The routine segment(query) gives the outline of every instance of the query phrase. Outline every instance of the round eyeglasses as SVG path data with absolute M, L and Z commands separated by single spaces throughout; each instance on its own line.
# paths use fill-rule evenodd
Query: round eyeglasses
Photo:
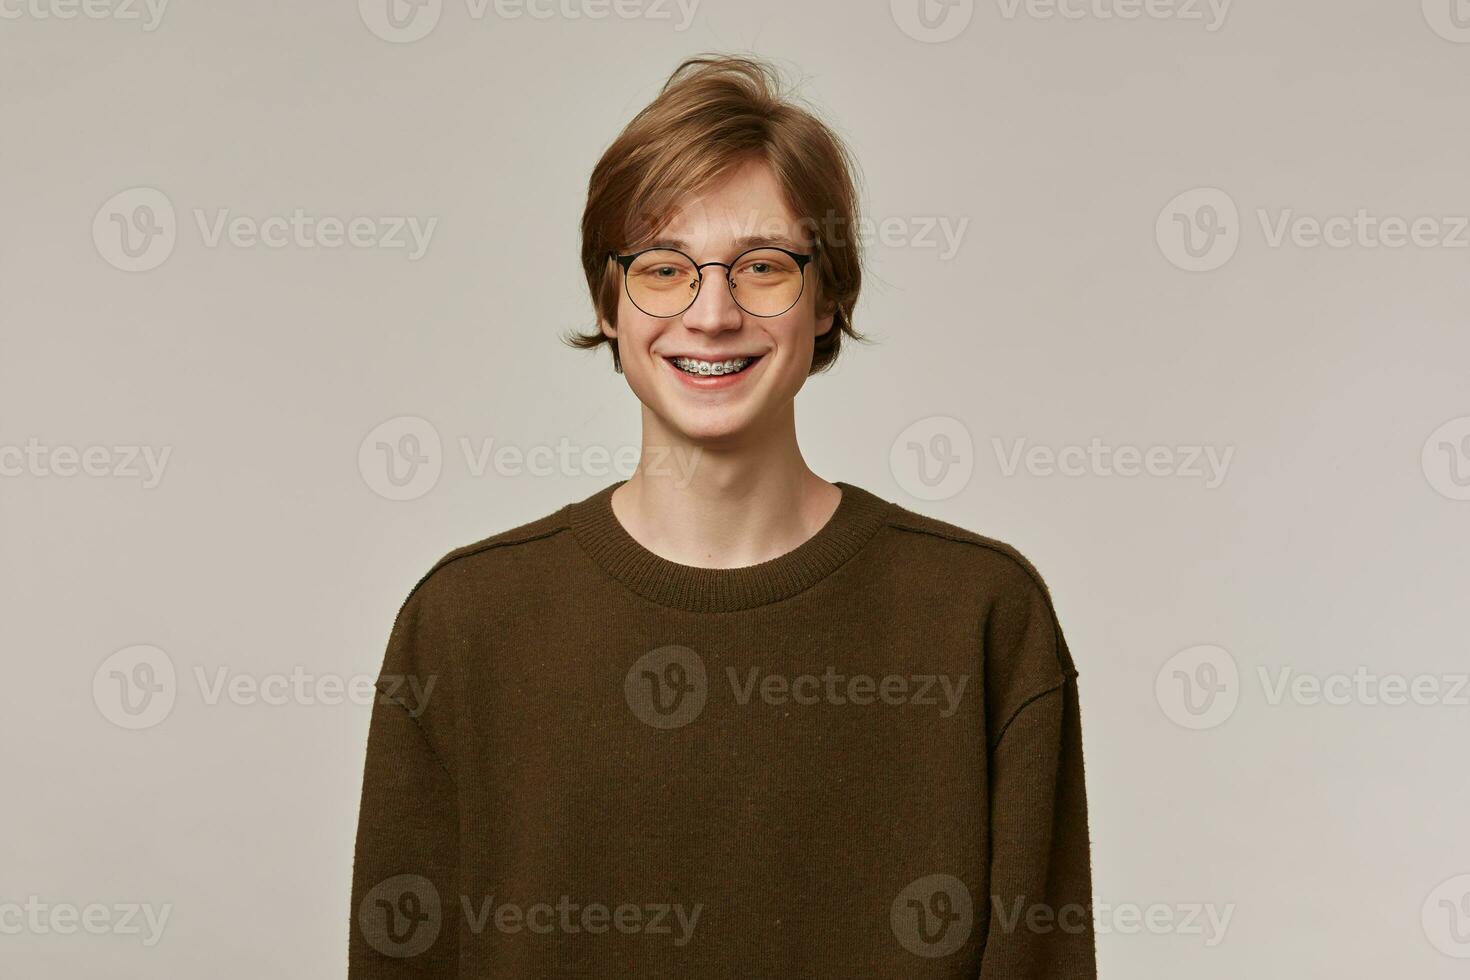
M 774 246 L 764 246 L 748 249 L 729 263 L 714 262 L 698 263 L 681 251 L 669 247 L 655 246 L 627 254 L 609 253 L 622 268 L 626 292 L 633 305 L 647 315 L 664 318 L 680 315 L 691 307 L 698 295 L 704 279 L 702 270 L 708 266 L 719 266 L 726 270 L 725 278 L 735 303 L 745 312 L 757 317 L 775 317 L 795 307 L 804 290 L 804 269 L 813 256 Z

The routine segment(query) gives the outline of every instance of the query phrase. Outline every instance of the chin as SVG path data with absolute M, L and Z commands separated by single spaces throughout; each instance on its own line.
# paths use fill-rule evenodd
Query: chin
M 690 442 L 701 444 L 718 444 L 736 439 L 753 428 L 753 419 L 746 412 L 723 410 L 707 413 L 692 413 L 681 409 L 666 417 L 666 422 L 673 431 L 677 432 Z

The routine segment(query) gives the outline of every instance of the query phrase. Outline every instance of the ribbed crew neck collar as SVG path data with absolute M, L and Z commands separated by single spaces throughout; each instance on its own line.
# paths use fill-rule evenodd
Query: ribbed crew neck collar
M 810 588 L 855 555 L 885 521 L 891 504 L 870 492 L 843 481 L 833 481 L 843 491 L 837 509 L 817 533 L 787 553 L 758 564 L 735 568 L 706 568 L 681 564 L 662 558 L 636 541 L 618 520 L 611 506 L 611 495 L 626 479 L 612 484 L 583 499 L 568 505 L 568 520 L 574 536 L 592 560 L 634 592 L 658 604 L 698 612 L 726 612 L 748 609 L 776 602 Z

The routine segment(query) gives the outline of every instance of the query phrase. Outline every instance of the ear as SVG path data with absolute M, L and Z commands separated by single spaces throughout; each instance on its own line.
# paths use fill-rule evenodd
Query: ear
M 819 302 L 816 316 L 814 336 L 824 336 L 834 326 L 836 311 L 836 304 Z
M 604 291 L 603 297 L 594 303 L 594 309 L 598 316 L 598 323 L 601 334 L 615 341 L 617 335 L 615 326 L 602 315 L 602 309 L 606 304 L 602 301 L 608 297 Z M 621 276 L 621 271 L 615 258 L 609 253 L 607 260 L 608 275 L 613 277 L 613 281 L 617 281 L 617 277 Z M 610 284 L 605 280 L 602 287 L 605 291 Z M 617 300 L 613 300 L 613 308 L 615 312 Z

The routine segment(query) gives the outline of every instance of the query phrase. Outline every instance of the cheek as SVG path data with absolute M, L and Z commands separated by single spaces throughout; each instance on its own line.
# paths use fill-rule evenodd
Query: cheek
M 781 347 L 792 352 L 809 357 L 815 343 L 815 318 L 812 310 L 802 302 L 790 312 L 769 322 L 769 332 L 774 336 Z
M 638 360 L 640 351 L 645 351 L 651 340 L 649 318 L 630 303 L 625 296 L 618 303 L 616 329 L 620 346 L 620 352 L 625 360 Z
M 652 381 L 659 367 L 656 357 L 650 352 L 650 348 L 663 328 L 663 322 L 649 317 L 630 304 L 625 297 L 618 307 L 617 342 L 624 376 L 640 395 L 651 394 Z

